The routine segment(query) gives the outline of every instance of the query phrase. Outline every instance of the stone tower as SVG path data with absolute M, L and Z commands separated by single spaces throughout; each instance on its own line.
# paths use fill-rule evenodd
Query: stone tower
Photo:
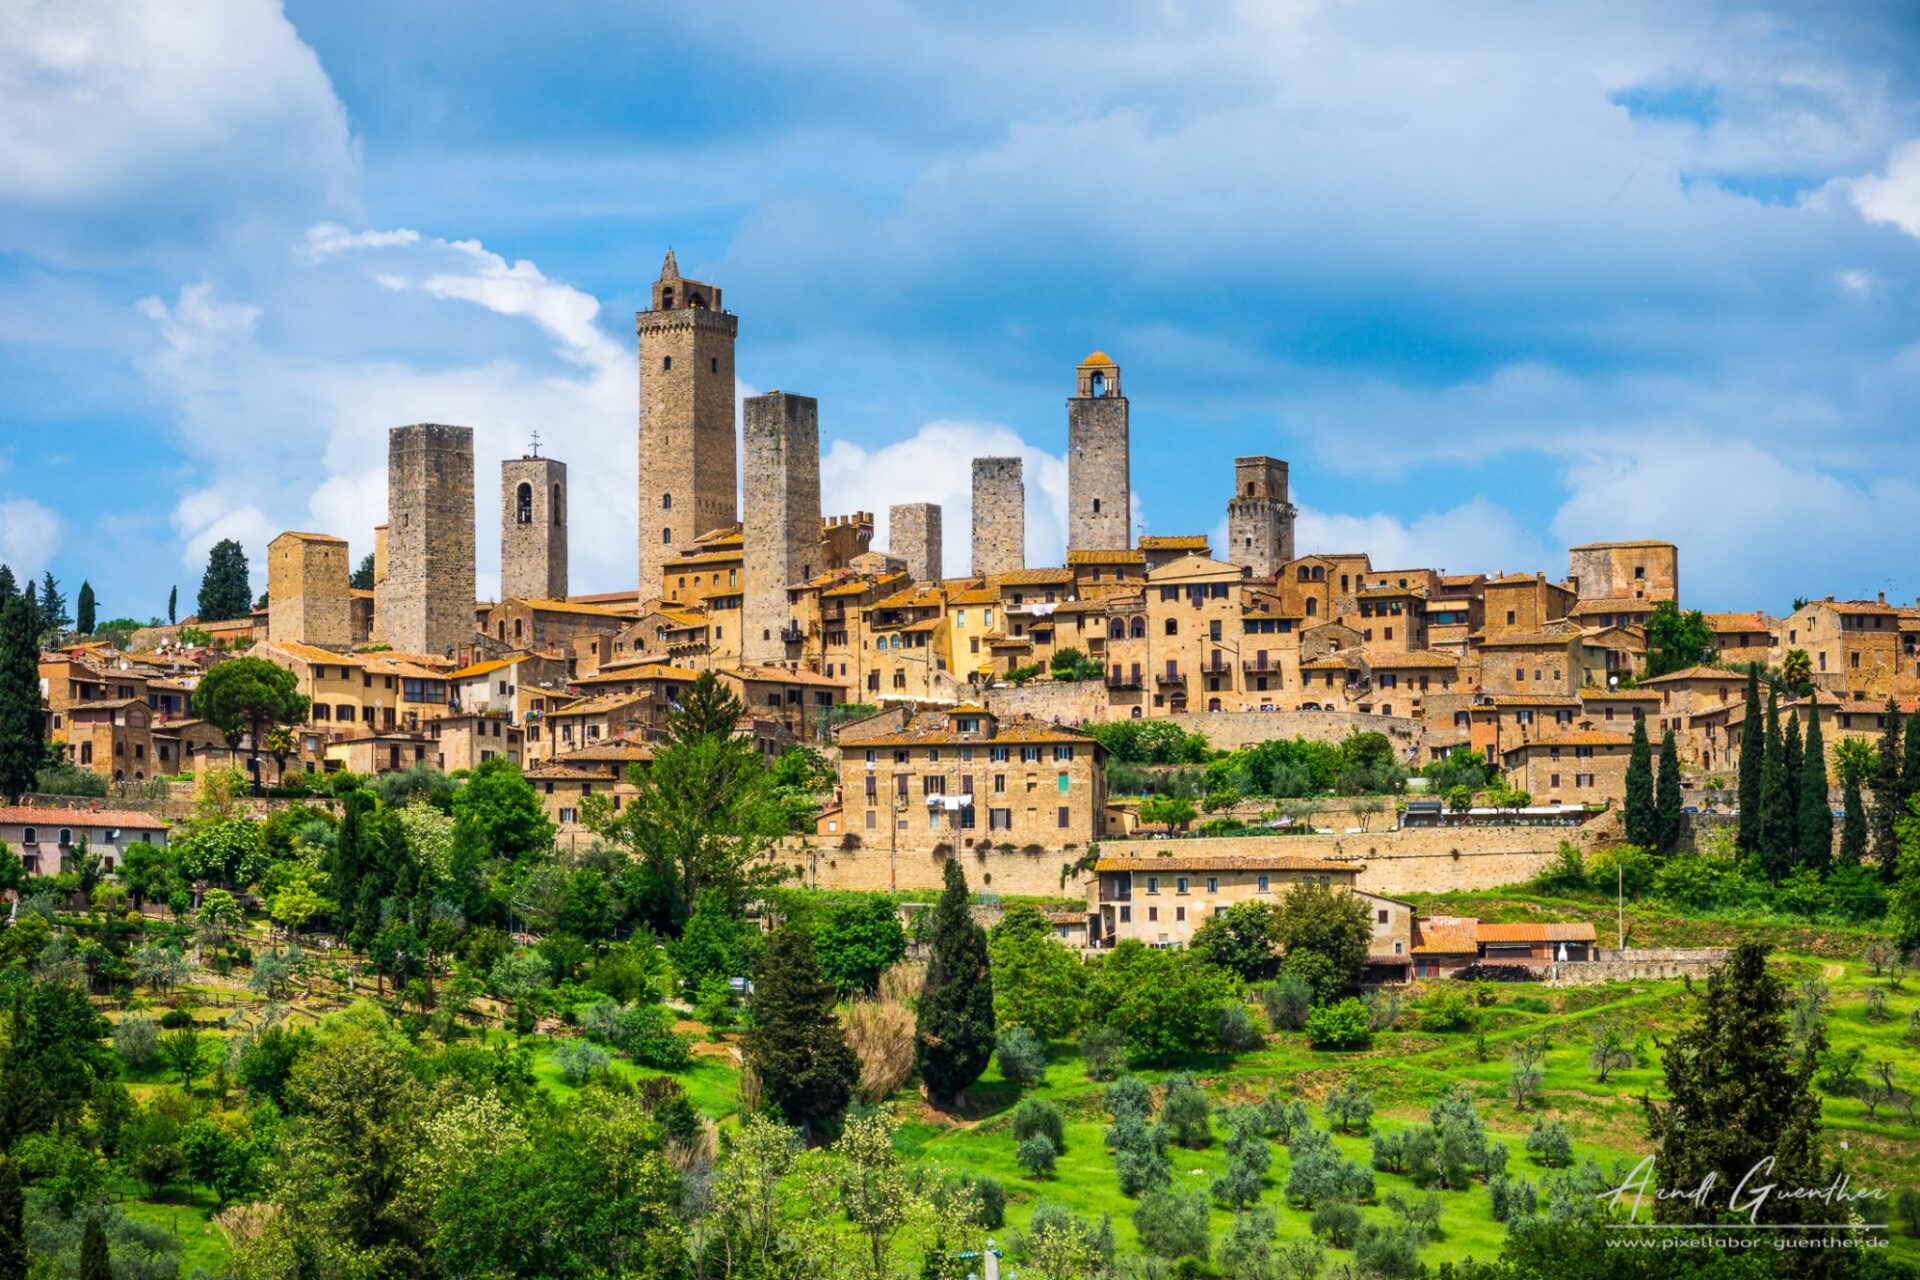
M 981 457 L 973 460 L 972 499 L 972 574 L 979 575 L 1003 573 L 1024 568 L 1024 489 L 1021 457 Z
M 343 651 L 352 645 L 348 544 L 342 539 L 322 534 L 288 531 L 277 536 L 268 546 L 269 639 L 276 642 L 289 641 Z
M 475 525 L 473 432 L 469 427 L 419 423 L 390 430 L 389 501 L 385 579 L 376 586 L 376 605 L 383 641 L 400 653 L 447 655 L 470 641 L 475 631 Z
M 502 461 L 502 491 L 500 594 L 502 599 L 564 599 L 568 593 L 567 470 L 565 463 L 533 454 Z
M 1078 366 L 1076 394 L 1068 402 L 1069 550 L 1113 550 L 1130 548 L 1129 405 L 1121 390 L 1119 366 L 1103 352 L 1097 350 Z
M 889 516 L 889 551 L 904 561 L 911 579 L 916 582 L 938 582 L 943 578 L 942 529 L 942 509 L 937 503 L 892 504 Z
M 702 534 L 738 521 L 734 354 L 738 318 L 722 310 L 720 288 L 681 277 L 671 250 L 652 289 L 651 308 L 636 315 L 639 350 L 639 590 L 642 600 L 661 593 L 663 567 L 676 550 Z
M 1296 510 L 1288 498 L 1288 463 L 1268 456 L 1236 457 L 1234 495 L 1228 505 L 1228 544 L 1225 559 L 1248 568 L 1255 577 L 1271 577 L 1283 563 L 1294 559 L 1294 525 Z
M 775 662 L 787 657 L 786 631 L 791 617 L 787 587 L 811 577 L 821 560 L 822 530 L 817 399 L 775 391 L 744 402 L 745 500 L 741 660 L 748 664 Z

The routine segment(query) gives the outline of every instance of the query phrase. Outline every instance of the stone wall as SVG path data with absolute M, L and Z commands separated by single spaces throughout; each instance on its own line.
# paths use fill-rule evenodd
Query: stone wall
M 303 643 L 331 649 L 347 649 L 352 643 L 348 545 L 344 540 L 326 535 L 286 531 L 274 539 L 268 547 L 269 640 Z
M 980 575 L 1003 573 L 1024 568 L 1024 492 L 1022 459 L 1018 457 L 985 457 L 973 459 L 972 485 L 971 574 Z
M 376 587 L 378 626 L 384 642 L 400 653 L 438 655 L 456 651 L 470 642 L 475 630 L 475 529 L 473 432 L 470 427 L 418 423 L 390 431 L 387 557 L 387 578 Z
M 1536 980 L 1553 985 L 1595 985 L 1606 982 L 1629 981 L 1676 980 L 1687 978 L 1703 979 L 1724 963 L 1729 953 L 1726 949 L 1711 948 L 1689 949 L 1625 949 L 1599 948 L 1597 960 L 1542 963 L 1524 966 Z
M 889 509 L 889 552 L 903 562 L 911 579 L 916 582 L 940 582 L 944 577 L 942 547 L 942 508 L 937 503 L 892 504 Z
M 1050 849 L 1037 853 L 995 851 L 984 855 L 965 849 L 956 855 L 925 852 L 890 854 L 885 847 L 842 848 L 838 842 L 814 842 L 812 848 L 802 848 L 798 841 L 788 841 L 768 859 L 792 872 L 797 870 L 806 886 L 830 890 L 875 891 L 941 889 L 947 858 L 957 855 L 970 887 L 975 892 L 1022 896 L 1085 898 L 1087 878 L 1084 874 L 1067 874 L 1063 885 L 1063 872 L 1083 855 L 1084 849 L 1069 851 Z
M 1412 718 L 1354 713 L 1278 710 L 1258 711 L 1186 712 L 1152 717 L 1171 721 L 1184 731 L 1202 733 L 1216 749 L 1233 749 L 1275 739 L 1307 738 L 1314 741 L 1337 742 L 1355 732 L 1381 732 L 1391 740 L 1403 760 L 1409 751 L 1424 753 L 1427 721 Z M 1080 724 L 1127 718 L 1127 707 L 1112 705 L 1103 681 L 1074 682 L 1037 681 L 1022 687 L 1003 686 L 986 691 L 986 705 L 997 715 L 1025 714 L 1061 724 Z
M 742 628 L 742 659 L 749 664 L 779 662 L 788 655 L 782 632 L 791 619 L 787 587 L 811 577 L 821 555 L 821 511 L 817 400 L 809 397 L 776 392 L 744 402 L 745 498 Z
M 1069 433 L 1068 448 L 1069 486 L 1068 550 L 1120 550 L 1131 546 L 1130 521 L 1129 403 L 1118 391 L 1118 369 L 1108 369 L 1112 379 L 1104 395 L 1091 393 L 1086 370 L 1082 369 L 1080 394 L 1068 400 Z
M 502 478 L 500 599 L 565 599 L 568 593 L 567 467 L 556 459 L 530 456 L 502 461 Z M 521 503 L 521 486 L 526 486 L 526 504 Z

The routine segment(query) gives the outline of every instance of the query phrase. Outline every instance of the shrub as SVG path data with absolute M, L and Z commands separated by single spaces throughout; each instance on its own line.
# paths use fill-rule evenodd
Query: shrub
M 176 1030 L 193 1026 L 194 1022 L 191 1012 L 185 1009 L 173 1008 L 166 1011 L 159 1020 L 160 1027 L 166 1030 Z
M 1652 889 L 1656 874 L 1661 865 L 1660 859 L 1648 850 L 1633 845 L 1621 844 L 1600 850 L 1595 854 L 1588 877 L 1590 884 L 1603 888 L 1617 887 L 1627 898 L 1643 897 Z
M 1363 1223 L 1354 1241 L 1354 1262 L 1360 1273 L 1383 1280 L 1409 1280 L 1418 1273 L 1417 1242 L 1412 1233 L 1404 1228 L 1369 1222 Z
M 1422 1030 L 1432 1032 L 1456 1032 L 1470 1029 L 1475 1022 L 1474 1012 L 1464 994 L 1454 987 L 1443 987 L 1430 992 L 1421 1002 L 1419 1013 L 1419 1025 Z
M 1261 985 L 1256 992 L 1270 1024 L 1277 1029 L 1298 1030 L 1304 1027 L 1313 1003 L 1313 988 L 1306 978 L 1297 972 L 1283 974 L 1273 982 Z
M 1203 1259 L 1210 1255 L 1208 1209 L 1206 1196 L 1199 1191 L 1164 1188 L 1150 1193 L 1143 1199 L 1133 1215 L 1137 1234 L 1143 1247 L 1151 1253 L 1164 1258 L 1189 1257 Z
M 158 1025 L 152 1016 L 135 1014 L 127 1017 L 114 1027 L 113 1038 L 114 1048 L 129 1065 L 139 1067 L 152 1059 L 158 1051 L 159 1043 Z
M 1247 1007 L 1241 1001 L 1231 1000 L 1220 1003 L 1215 1015 L 1215 1034 L 1221 1051 L 1232 1054 L 1244 1052 L 1257 1047 L 1262 1043 L 1262 1038 Z
M 883 999 L 855 1001 L 841 1013 L 843 1036 L 860 1064 L 859 1091 L 870 1102 L 880 1102 L 896 1093 L 912 1076 L 915 1050 L 915 1020 L 912 1010 L 902 1003 Z
M 987 1230 L 998 1230 L 1004 1227 L 1006 1194 L 1003 1184 L 990 1176 L 967 1174 L 954 1181 L 958 1190 L 973 1200 L 975 1206 L 974 1221 Z
M 1113 1148 L 1118 1184 L 1122 1194 L 1131 1197 L 1142 1195 L 1171 1184 L 1172 1169 L 1167 1154 L 1166 1130 L 1158 1126 L 1149 1128 L 1140 1116 L 1129 1114 L 1115 1121 L 1106 1134 L 1107 1143 Z
M 1366 1047 L 1371 1041 L 1372 1031 L 1366 1006 L 1359 999 L 1347 998 L 1335 1004 L 1315 1008 L 1307 1019 L 1306 1030 L 1313 1048 L 1342 1050 Z
M 1328 1200 L 1315 1208 L 1310 1219 L 1310 1229 L 1317 1235 L 1326 1237 L 1329 1244 L 1342 1249 L 1350 1247 L 1359 1229 L 1361 1218 L 1357 1209 L 1351 1204 L 1336 1200 Z
M 1530 1156 L 1540 1163 L 1549 1167 L 1561 1166 L 1569 1163 L 1572 1157 L 1571 1142 L 1564 1122 L 1557 1120 L 1549 1122 L 1542 1117 L 1537 1118 L 1525 1142 L 1525 1149 Z
M 563 1040 L 554 1050 L 553 1057 L 567 1083 L 576 1086 L 583 1084 L 593 1076 L 604 1073 L 609 1067 L 611 1059 L 606 1050 L 584 1038 Z
M 1047 1137 L 1056 1152 L 1065 1151 L 1063 1118 L 1055 1103 L 1042 1099 L 1029 1098 L 1022 1101 L 1013 1113 L 1012 1126 L 1015 1139 L 1022 1142 L 1036 1135 Z
M 1154 1108 L 1151 1087 L 1138 1076 L 1125 1076 L 1116 1081 L 1105 1090 L 1103 1102 L 1108 1114 L 1116 1123 L 1129 1116 L 1144 1122 L 1152 1117 Z
M 1125 1062 L 1126 1040 L 1122 1031 L 1103 1023 L 1097 1023 L 1088 1026 L 1082 1034 L 1079 1045 L 1088 1078 L 1097 1081 L 1114 1079 Z
M 1346 977 L 1333 960 L 1320 952 L 1302 948 L 1289 952 L 1281 967 L 1281 978 L 1291 977 L 1304 981 L 1311 990 L 1313 1003 L 1319 1004 L 1334 1000 L 1347 985 Z
M 660 1005 L 637 1005 L 630 1008 L 622 1015 L 619 1045 L 636 1064 L 663 1070 L 678 1070 L 690 1066 L 692 1059 L 688 1038 L 673 1032 L 671 1011 Z
M 1168 1081 L 1161 1111 L 1161 1122 L 1172 1144 L 1191 1149 L 1203 1148 L 1211 1143 L 1210 1106 L 1191 1074 L 1182 1072 Z
M 1363 1134 L 1370 1128 L 1374 1105 L 1371 1093 L 1363 1092 L 1354 1081 L 1346 1081 L 1329 1092 L 1323 1107 L 1330 1127 L 1336 1132 Z
M 1047 1178 L 1053 1176 L 1057 1154 L 1057 1150 L 1053 1142 L 1044 1133 L 1036 1133 L 1018 1143 L 1015 1153 L 1015 1162 L 1033 1178 Z
M 1044 1082 L 1047 1064 L 1045 1047 L 1031 1030 L 1023 1026 L 1016 1026 L 1000 1032 L 996 1046 L 996 1055 L 1002 1076 L 1022 1090 Z

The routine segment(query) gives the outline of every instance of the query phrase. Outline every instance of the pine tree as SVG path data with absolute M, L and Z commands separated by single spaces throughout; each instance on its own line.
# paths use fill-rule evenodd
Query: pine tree
M 98 1211 L 88 1214 L 82 1237 L 79 1259 L 79 1280 L 113 1280 L 107 1239 Z
M 731 737 L 746 709 L 740 698 L 708 672 L 704 672 L 685 690 L 667 721 L 666 736 L 669 742 L 686 742 L 709 736 Z
M 1671 854 L 1679 845 L 1684 824 L 1682 778 L 1674 730 L 1668 729 L 1663 735 L 1659 756 L 1655 791 L 1656 847 L 1661 854 Z
M 177 624 L 178 587 L 174 585 L 170 589 L 167 608 L 167 617 L 169 625 Z
M 67 611 L 67 604 L 64 596 L 60 591 L 58 582 L 50 570 L 43 574 L 38 598 L 39 620 L 43 642 L 50 643 L 57 640 L 61 632 L 72 625 L 73 620 Z
M 788 1122 L 810 1133 L 816 1124 L 830 1121 L 845 1109 L 859 1075 L 859 1063 L 846 1042 L 835 1011 L 839 990 L 823 976 L 809 936 L 790 924 L 774 932 L 759 964 L 751 1003 L 752 1023 L 744 1042 L 744 1060 L 758 1073 L 766 1097 Z
M 16 1167 L 11 1159 L 0 1156 L 0 1280 L 25 1280 L 29 1272 L 24 1220 L 24 1195 Z
M 78 633 L 84 635 L 93 635 L 96 622 L 96 598 L 89 581 L 84 579 L 76 600 L 75 615 L 75 628 Z
M 1655 811 L 1655 783 L 1645 716 L 1636 716 L 1625 780 L 1624 824 L 1627 843 L 1650 852 L 1656 847 L 1658 836 L 1658 817 Z
M 33 787 L 43 757 L 38 664 L 38 626 L 30 596 L 15 596 L 0 608 L 0 791 L 12 804 Z
M 1903 759 L 1899 786 L 1900 812 L 1904 816 L 1913 797 L 1920 794 L 1920 732 L 1916 732 L 1916 728 L 1920 728 L 1920 710 L 1908 718 L 1903 742 Z
M 1833 827 L 1826 754 L 1819 718 L 1817 694 L 1809 697 L 1809 712 L 1803 756 L 1802 774 L 1798 790 L 1798 851 L 1800 864 L 1823 873 L 1831 863 Z
M 243 548 L 236 540 L 223 539 L 212 548 L 197 600 L 197 618 L 201 624 L 247 617 L 251 609 L 248 563 Z
M 1843 819 L 1837 861 L 1839 865 L 1857 865 L 1864 861 L 1868 848 L 1868 822 L 1858 776 L 1850 770 L 1844 780 Z
M 1656 1145 L 1655 1172 L 1661 1189 L 1700 1187 L 1711 1176 L 1719 1187 L 1737 1187 L 1754 1168 L 1765 1168 L 1766 1181 L 1780 1187 L 1824 1188 L 1831 1180 L 1819 1146 L 1820 1102 L 1809 1087 L 1825 1037 L 1817 1028 L 1803 1049 L 1795 1050 L 1789 1023 L 1787 990 L 1779 977 L 1767 971 L 1765 946 L 1744 941 L 1709 978 L 1697 1021 L 1681 1032 L 1663 1056 L 1667 1103 L 1643 1099 L 1650 1137 Z M 1711 1221 L 1726 1210 L 1724 1199 L 1676 1196 L 1655 1201 L 1656 1216 L 1667 1222 Z M 1766 1196 L 1757 1221 L 1772 1223 L 1819 1221 L 1828 1207 L 1819 1200 Z
M 1761 780 L 1764 769 L 1764 735 L 1757 671 L 1749 670 L 1738 770 L 1738 790 L 1739 818 L 1736 843 L 1741 852 L 1751 855 L 1758 850 L 1761 801 Z
M 917 1013 L 916 1060 L 921 1077 L 934 1100 L 951 1101 L 977 1080 L 987 1066 L 995 1044 L 993 997 L 985 931 L 971 918 L 966 881 L 956 858 L 946 861 L 944 890 L 934 912 L 929 963 Z
M 14 598 L 19 592 L 17 579 L 9 565 L 0 564 L 0 605 Z
M 1804 769 L 1802 732 L 1797 710 L 1790 714 L 1783 732 L 1783 759 L 1782 770 L 1786 785 L 1785 822 L 1787 846 L 1791 853 L 1790 866 L 1799 862 L 1800 795 Z
M 371 552 L 365 555 L 351 576 L 349 585 L 353 589 L 368 591 L 375 589 L 375 556 Z
M 1882 880 L 1891 881 L 1894 877 L 1900 852 L 1894 824 L 1906 815 L 1903 788 L 1902 718 L 1897 704 L 1890 696 L 1884 714 L 1884 728 L 1879 744 L 1871 785 L 1873 796 L 1870 839 L 1872 857 L 1879 864 Z
M 1790 806 L 1785 761 L 1785 745 L 1778 715 L 1778 693 L 1774 690 L 1769 699 L 1766 721 L 1760 796 L 1760 815 L 1757 837 L 1757 856 L 1769 877 L 1776 880 L 1791 870 L 1791 848 L 1794 813 Z

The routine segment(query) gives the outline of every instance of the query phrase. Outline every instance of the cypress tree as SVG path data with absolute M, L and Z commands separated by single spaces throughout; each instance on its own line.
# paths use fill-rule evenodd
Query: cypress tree
M 250 614 L 252 598 L 249 585 L 248 564 L 243 548 L 234 539 L 223 539 L 211 549 L 207 566 L 200 588 L 197 603 L 198 621 L 202 623 L 242 618 Z
M 174 585 L 170 589 L 167 608 L 167 617 L 169 625 L 177 624 L 178 587 Z
M 1776 881 L 1790 869 L 1794 812 L 1788 803 L 1789 795 L 1785 765 L 1785 746 L 1778 716 L 1778 694 L 1775 690 L 1770 696 L 1767 712 L 1761 781 L 1757 855 L 1768 876 Z
M 1809 717 L 1806 729 L 1801 778 L 1798 790 L 1798 851 L 1800 864 L 1824 873 L 1830 864 L 1832 856 L 1832 822 L 1826 754 L 1818 716 L 1817 693 L 1809 697 Z
M 987 1066 L 995 1045 L 993 998 L 985 931 L 971 918 L 966 881 L 956 858 L 946 861 L 944 890 L 935 910 L 928 968 L 917 1011 L 916 1062 L 921 1076 L 934 1100 L 951 1101 L 977 1080 Z
M 40 619 L 42 626 L 50 637 L 56 638 L 59 633 L 72 624 L 73 619 L 68 615 L 65 597 L 60 591 L 58 582 L 50 570 L 43 574 L 39 599 Z
M 0 608 L 0 793 L 13 803 L 33 788 L 43 756 L 38 664 L 37 622 L 29 596 L 15 596 Z
M 0 1156 L 0 1280 L 25 1280 L 29 1272 L 24 1223 L 24 1195 L 16 1167 L 11 1159 Z
M 1783 734 L 1783 763 L 1782 770 L 1786 785 L 1785 818 L 1786 844 L 1792 856 L 1789 866 L 1798 862 L 1799 849 L 1800 797 L 1803 768 L 1803 748 L 1802 733 L 1797 710 L 1790 713 Z
M 82 1237 L 79 1259 L 79 1280 L 113 1280 L 108 1242 L 98 1212 L 88 1214 Z
M 1858 865 L 1865 859 L 1868 847 L 1868 823 L 1858 775 L 1850 770 L 1844 780 L 1843 816 L 1837 862 L 1842 865 Z
M 1658 769 L 1655 793 L 1656 847 L 1661 854 L 1671 854 L 1679 845 L 1684 823 L 1682 782 L 1675 733 L 1669 728 L 1663 735 L 1658 761 Z
M 1920 731 L 1915 731 L 1920 724 L 1920 710 L 1908 718 L 1903 743 L 1903 759 L 1899 786 L 1900 816 L 1906 816 L 1909 804 L 1913 797 L 1920 794 Z
M 1883 880 L 1892 881 L 1900 854 L 1894 825 L 1905 813 L 1903 788 L 1902 717 L 1897 704 L 1890 696 L 1884 714 L 1885 725 L 1880 741 L 1871 783 L 1873 805 L 1871 810 L 1870 853 L 1878 864 Z
M 1750 855 L 1757 852 L 1761 802 L 1761 779 L 1764 767 L 1764 742 L 1761 704 L 1758 691 L 1758 673 L 1750 668 L 1746 695 L 1738 773 L 1739 818 L 1736 842 L 1742 852 Z
M 96 596 L 88 581 L 84 579 L 76 599 L 75 624 L 77 632 L 83 635 L 92 635 L 95 629 L 96 617 Z
M 18 594 L 18 585 L 17 580 L 10 566 L 0 563 L 0 606 L 13 598 Z
M 1782 979 L 1767 970 L 1765 946 L 1744 941 L 1708 980 L 1697 1021 L 1682 1031 L 1662 1057 L 1668 1101 L 1662 1104 L 1643 1097 L 1650 1135 L 1656 1146 L 1655 1172 L 1660 1189 L 1697 1188 L 1711 1176 L 1719 1187 L 1735 1187 L 1768 1157 L 1767 1181 L 1781 1187 L 1825 1188 L 1832 1178 L 1819 1146 L 1820 1102 L 1809 1087 L 1825 1037 L 1817 1028 L 1803 1050 L 1795 1050 L 1789 1024 L 1789 997 Z M 1655 1201 L 1655 1216 L 1666 1222 L 1711 1222 L 1727 1211 L 1724 1199 L 1677 1196 Z M 1829 1209 L 1821 1200 L 1767 1196 L 1756 1220 L 1766 1223 L 1819 1222 Z
M 1650 747 L 1644 716 L 1636 716 L 1625 780 L 1624 824 L 1627 842 L 1643 850 L 1654 851 L 1658 840 L 1658 818 L 1655 811 L 1655 789 Z
M 822 975 L 810 938 L 801 930 L 789 924 L 774 932 L 758 966 L 751 1005 L 752 1025 L 745 1038 L 744 1058 L 760 1076 L 766 1097 L 789 1123 L 810 1134 L 817 1123 L 830 1121 L 845 1110 L 859 1075 L 859 1063 L 847 1044 L 835 1012 L 839 989 Z

